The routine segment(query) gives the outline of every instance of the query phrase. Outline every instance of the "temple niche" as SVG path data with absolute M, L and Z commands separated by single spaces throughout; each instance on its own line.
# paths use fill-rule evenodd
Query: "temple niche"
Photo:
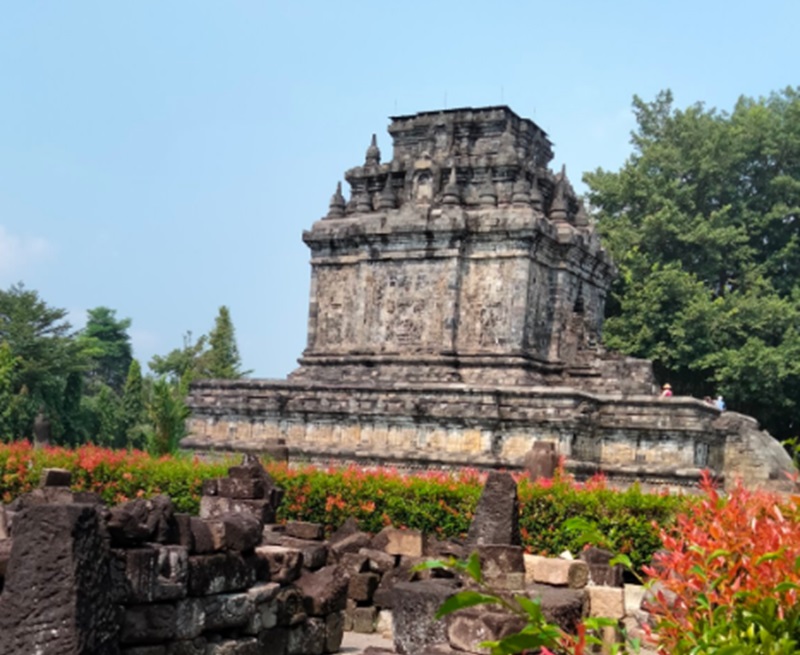
M 657 399 L 651 363 L 607 351 L 601 343 L 606 294 L 617 272 L 565 170 L 551 171 L 552 145 L 545 130 L 504 106 L 426 112 L 390 118 L 391 158 L 384 158 L 374 134 L 361 164 L 344 172 L 349 198 L 338 182 L 327 212 L 302 235 L 312 255 L 307 345 L 288 380 L 197 381 L 191 386 L 189 432 L 181 446 L 197 450 L 269 451 L 275 445 L 304 460 L 399 464 L 406 467 L 448 466 L 519 467 L 535 442 L 552 442 L 578 477 L 601 471 L 622 485 L 635 480 L 657 485 L 692 485 L 706 466 L 729 480 L 740 474 L 755 484 L 779 486 L 793 464 L 779 444 L 747 417 L 718 410 L 692 398 Z

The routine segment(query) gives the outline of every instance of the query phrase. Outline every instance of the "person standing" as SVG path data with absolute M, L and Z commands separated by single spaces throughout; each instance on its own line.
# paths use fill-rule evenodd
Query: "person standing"
M 673 394 L 671 384 L 667 383 L 663 385 L 661 394 L 660 395 L 661 398 L 665 398 L 672 397 Z
M 714 403 L 717 408 L 721 411 L 725 411 L 726 407 L 724 400 L 722 395 L 718 395 L 715 400 Z

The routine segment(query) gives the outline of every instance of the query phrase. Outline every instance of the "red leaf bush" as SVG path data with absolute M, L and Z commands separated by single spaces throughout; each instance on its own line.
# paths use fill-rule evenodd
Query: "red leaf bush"
M 748 490 L 738 483 L 726 497 L 717 490 L 709 476 L 704 475 L 701 485 L 705 495 L 687 511 L 678 515 L 674 527 L 660 531 L 664 549 L 654 557 L 654 566 L 643 568 L 653 582 L 654 601 L 651 608 L 657 615 L 657 639 L 661 653 L 791 653 L 800 651 L 800 606 L 798 596 L 800 585 L 800 497 L 784 498 L 771 493 Z

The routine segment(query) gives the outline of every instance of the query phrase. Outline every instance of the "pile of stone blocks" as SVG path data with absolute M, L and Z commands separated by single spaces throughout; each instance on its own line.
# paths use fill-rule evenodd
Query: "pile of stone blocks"
M 495 593 L 524 596 L 539 601 L 545 618 L 569 633 L 575 634 L 579 621 L 587 616 L 609 618 L 617 621 L 620 628 L 625 627 L 631 637 L 642 637 L 648 615 L 640 609 L 643 592 L 641 587 L 625 585 L 620 565 L 610 566 L 613 553 L 593 547 L 582 552 L 579 559 L 541 557 L 524 553 L 519 537 L 516 484 L 510 474 L 496 472 L 489 475 L 467 538 L 466 550 L 478 553 L 484 580 Z M 494 606 L 482 606 L 466 609 L 437 620 L 434 615 L 442 603 L 460 590 L 476 586 L 471 579 L 459 576 L 453 579 L 430 579 L 398 583 L 394 588 L 392 608 L 394 651 L 371 648 L 365 654 L 399 653 L 405 655 L 460 653 L 486 654 L 488 650 L 477 645 L 483 641 L 499 639 L 519 631 L 524 625 L 523 619 Z M 602 636 L 610 644 L 620 638 L 620 631 L 612 628 Z
M 68 487 L 68 474 L 54 492 L 49 486 L 15 500 L 11 529 L 2 511 L 2 544 L 11 543 L 8 557 L 0 560 L 4 586 L 0 598 L 0 652 L 6 655 L 124 654 L 129 655 L 320 655 L 340 650 L 349 576 L 335 564 L 310 571 L 262 545 L 265 520 L 273 521 L 282 494 L 256 461 L 230 468 L 229 477 L 207 482 L 200 518 L 178 514 L 167 496 L 135 500 L 109 509 L 99 503 L 78 502 Z

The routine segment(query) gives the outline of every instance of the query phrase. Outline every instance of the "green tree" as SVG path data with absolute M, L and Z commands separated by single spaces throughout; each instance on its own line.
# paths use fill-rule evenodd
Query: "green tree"
M 206 354 L 207 336 L 203 335 L 193 342 L 192 332 L 187 332 L 183 338 L 183 348 L 175 348 L 165 356 L 154 356 L 148 364 L 150 369 L 158 376 L 166 377 L 171 383 L 176 384 L 188 377 L 193 379 L 205 377 L 209 377 L 206 362 Z
M 610 347 L 654 360 L 657 375 L 673 384 L 678 392 L 701 396 L 719 392 L 727 396 L 728 406 L 754 415 L 778 438 L 794 436 L 800 423 L 800 360 L 797 356 L 800 327 L 800 89 L 790 88 L 762 99 L 741 98 L 730 114 L 696 104 L 684 110 L 674 109 L 671 92 L 662 92 L 649 104 L 635 96 L 633 106 L 638 126 L 632 135 L 633 153 L 618 172 L 597 170 L 584 176 L 603 240 L 621 270 L 608 303 L 605 340 Z
M 88 437 L 85 422 L 85 418 L 82 406 L 83 391 L 84 387 L 83 376 L 80 372 L 74 371 L 67 375 L 64 389 L 62 405 L 63 443 L 74 446 L 87 442 Z
M 150 399 L 147 408 L 149 416 L 153 426 L 153 430 L 150 441 L 150 449 L 153 454 L 159 455 L 174 452 L 177 448 L 179 440 L 186 434 L 185 427 L 185 421 L 189 413 L 184 401 L 185 389 L 183 384 L 173 385 L 163 378 L 159 378 L 153 382 Z
M 115 310 L 102 306 L 88 310 L 87 324 L 79 336 L 91 353 L 91 366 L 87 372 L 87 376 L 91 383 L 97 381 L 107 385 L 117 393 L 121 394 L 132 359 L 132 349 L 128 333 L 131 323 L 129 318 L 117 320 Z
M 145 402 L 145 391 L 141 368 L 138 360 L 133 359 L 129 367 L 122 398 L 122 410 L 121 429 L 126 439 L 126 445 L 130 448 L 144 448 L 146 444 L 146 434 L 147 414 Z
M 121 400 L 112 388 L 100 381 L 96 393 L 90 396 L 84 396 L 84 410 L 90 424 L 91 440 L 99 445 L 110 448 L 121 448 L 126 446 L 126 437 L 122 427 L 122 420 L 123 416 Z
M 0 343 L 0 441 L 9 441 L 14 433 L 13 412 L 14 382 L 15 370 L 18 364 L 18 360 L 13 354 L 9 343 L 5 341 Z
M 207 372 L 210 377 L 220 379 L 238 379 L 249 373 L 241 371 L 241 361 L 235 337 L 235 330 L 227 306 L 220 306 L 214 327 L 209 335 L 209 349 L 207 353 Z
M 16 363 L 11 376 L 11 406 L 9 419 L 12 431 L 9 437 L 17 438 L 31 435 L 33 420 L 39 407 L 44 405 L 47 416 L 52 420 L 54 438 L 59 439 L 63 433 L 62 418 L 62 399 L 67 376 L 72 372 L 84 372 L 88 363 L 88 354 L 84 345 L 75 339 L 70 324 L 65 320 L 66 310 L 48 306 L 35 291 L 28 290 L 20 283 L 0 292 L 0 343 L 6 343 Z

